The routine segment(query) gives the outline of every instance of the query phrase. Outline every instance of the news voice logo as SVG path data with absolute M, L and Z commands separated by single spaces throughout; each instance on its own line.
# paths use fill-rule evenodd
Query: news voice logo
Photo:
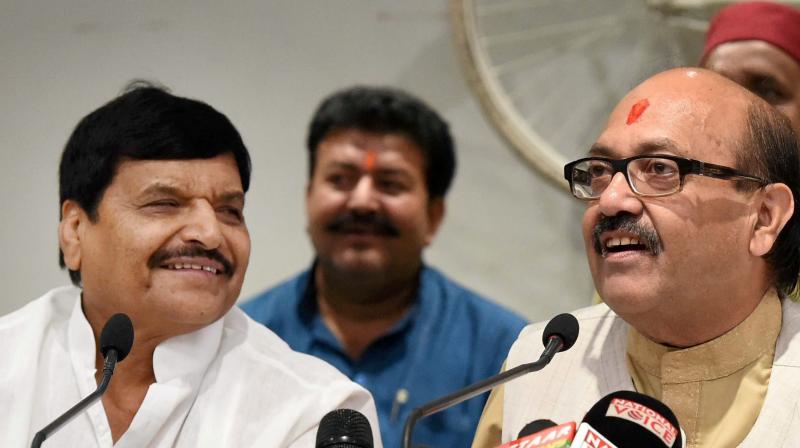
M 678 434 L 678 430 L 674 425 L 661 415 L 653 410 L 641 404 L 628 400 L 619 398 L 615 398 L 611 400 L 606 416 L 621 418 L 637 424 L 643 427 L 655 435 L 668 447 L 673 446 Z

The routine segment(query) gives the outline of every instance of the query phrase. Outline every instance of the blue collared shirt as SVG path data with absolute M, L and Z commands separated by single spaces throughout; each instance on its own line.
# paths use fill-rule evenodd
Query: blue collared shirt
M 417 297 L 409 312 L 384 335 L 372 343 L 357 362 L 349 358 L 336 338 L 324 323 L 318 311 L 312 270 L 308 270 L 241 305 L 246 313 L 275 332 L 295 350 L 316 356 L 328 362 L 372 393 L 378 410 L 384 446 L 388 448 L 400 447 L 405 420 L 412 409 L 487 377 L 498 373 L 512 343 L 526 323 L 524 319 L 453 282 L 435 269 L 425 266 L 421 271 Z M 483 394 L 440 413 L 419 420 L 414 431 L 414 444 L 442 448 L 469 447 L 488 394 Z

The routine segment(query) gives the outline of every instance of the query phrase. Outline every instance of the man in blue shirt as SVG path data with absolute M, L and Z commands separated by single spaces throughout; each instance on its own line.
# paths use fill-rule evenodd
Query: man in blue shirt
M 385 88 L 356 87 L 335 93 L 321 103 L 311 123 L 307 144 L 309 152 L 309 180 L 306 193 L 307 229 L 317 256 L 309 269 L 244 304 L 242 309 L 286 340 L 292 348 L 324 359 L 372 392 L 378 409 L 384 446 L 399 447 L 404 423 L 411 409 L 498 372 L 508 350 L 526 321 L 450 280 L 422 262 L 422 251 L 431 243 L 445 215 L 445 196 L 455 172 L 455 149 L 446 123 L 426 104 L 404 92 Z M 482 396 L 420 421 L 415 430 L 414 444 L 445 447 L 469 447 L 486 398 Z

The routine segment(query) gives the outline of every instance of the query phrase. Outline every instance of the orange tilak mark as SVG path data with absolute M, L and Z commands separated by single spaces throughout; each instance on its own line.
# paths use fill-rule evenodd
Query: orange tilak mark
M 632 106 L 626 121 L 626 125 L 630 125 L 637 121 L 644 112 L 649 106 L 649 102 L 647 99 L 643 99 L 635 103 L 633 106 Z
M 371 172 L 374 170 L 377 156 L 374 151 L 367 151 L 363 161 L 363 169 L 367 172 Z

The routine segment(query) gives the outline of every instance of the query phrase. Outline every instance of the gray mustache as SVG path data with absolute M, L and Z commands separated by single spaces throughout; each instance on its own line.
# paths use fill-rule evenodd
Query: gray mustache
M 600 238 L 604 232 L 619 230 L 635 235 L 652 255 L 658 255 L 663 249 L 659 237 L 653 228 L 640 223 L 640 218 L 627 213 L 609 217 L 602 217 L 595 225 L 592 232 L 593 244 L 595 251 L 599 254 L 603 254 L 604 252 Z
M 148 261 L 148 265 L 151 269 L 159 266 L 171 258 L 186 257 L 205 257 L 219 262 L 223 266 L 224 270 L 223 275 L 232 276 L 234 270 L 233 263 L 229 260 L 216 249 L 206 249 L 197 244 L 193 244 L 176 249 L 162 249 L 156 252 Z

